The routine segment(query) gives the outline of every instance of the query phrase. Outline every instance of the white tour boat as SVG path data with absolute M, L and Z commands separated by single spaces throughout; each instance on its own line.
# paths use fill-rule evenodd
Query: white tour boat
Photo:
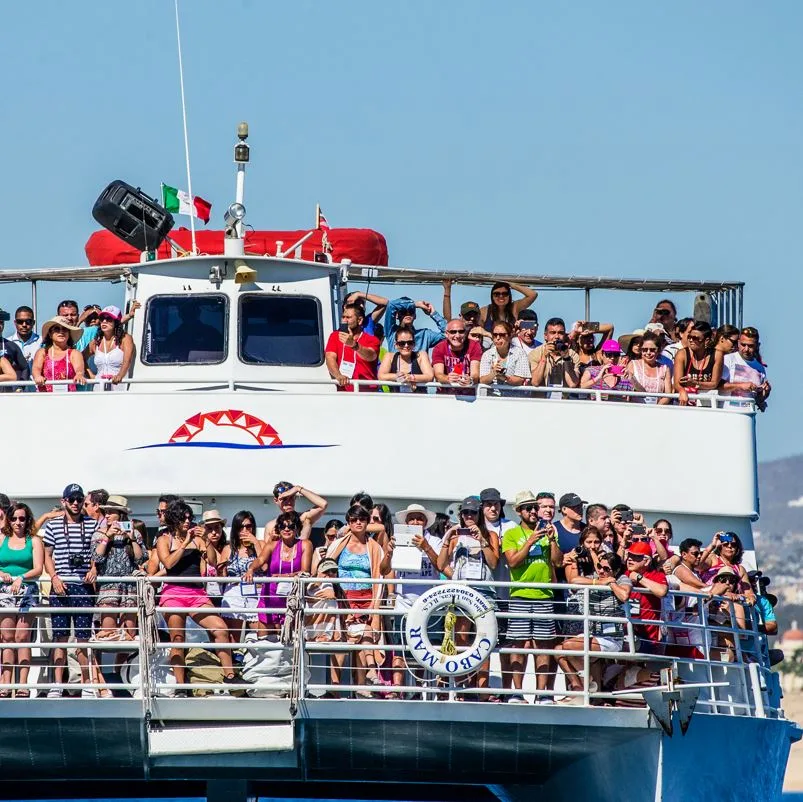
M 120 282 L 123 304 L 142 303 L 129 329 L 137 348 L 130 375 L 119 392 L 3 393 L 5 429 L 5 450 L 15 458 L 1 489 L 41 513 L 59 501 L 60 489 L 72 481 L 126 495 L 134 515 L 153 527 L 159 494 L 180 493 L 199 510 L 215 508 L 230 520 L 237 510 L 252 509 L 260 524 L 273 517 L 272 486 L 285 478 L 313 488 L 327 499 L 332 517 L 342 517 L 351 496 L 363 488 L 396 510 L 414 501 L 442 511 L 468 494 L 493 485 L 509 499 L 523 487 L 575 493 L 590 501 L 625 502 L 649 516 L 670 518 L 677 533 L 707 541 L 715 530 L 735 531 L 753 555 L 751 524 L 758 516 L 754 407 L 716 396 L 694 409 L 674 405 L 597 403 L 595 390 L 557 399 L 527 387 L 516 396 L 494 397 L 481 386 L 462 396 L 437 393 L 339 392 L 324 364 L 324 344 L 340 324 L 341 307 L 350 282 L 372 281 L 406 295 L 404 285 L 455 283 L 486 285 L 498 280 L 585 291 L 587 307 L 594 289 L 708 293 L 721 322 L 741 323 L 742 284 L 521 275 L 422 270 L 295 257 L 297 242 L 273 255 L 250 253 L 244 230 L 245 129 L 240 130 L 236 201 L 227 213 L 222 251 L 103 266 L 0 272 L 0 282 L 30 282 L 36 309 L 36 287 L 44 281 Z M 147 579 L 138 579 L 139 666 L 125 681 L 131 698 L 0 700 L 2 782 L 82 782 L 81 795 L 129 795 L 138 782 L 165 780 L 207 781 L 209 796 L 279 795 L 284 783 L 317 782 L 323 790 L 303 793 L 335 796 L 335 783 L 374 782 L 373 794 L 408 784 L 432 784 L 430 799 L 460 796 L 460 788 L 483 786 L 502 799 L 602 800 L 777 799 L 790 747 L 801 731 L 783 716 L 779 684 L 759 647 L 751 652 L 745 639 L 737 660 L 659 658 L 660 684 L 627 697 L 647 706 L 599 706 L 586 678 L 580 706 L 498 704 L 456 701 L 453 684 L 411 700 L 331 698 L 324 661 L 333 648 L 308 641 L 300 625 L 286 644 L 292 669 L 260 695 L 171 699 L 155 633 Z M 608 454 L 617 467 L 600 471 L 590 464 L 586 445 L 601 432 L 619 432 Z M 709 466 L 702 443 L 716 444 L 716 463 L 728 466 L 728 481 L 701 481 L 693 465 Z M 118 200 L 120 228 L 140 210 L 143 226 L 161 224 L 134 194 Z M 40 662 L 45 662 L 48 607 L 38 607 L 39 637 L 33 644 Z M 503 458 L 489 458 L 491 432 L 502 427 L 511 443 Z M 468 435 L 479 458 L 459 469 Z M 123 650 L 125 644 L 92 644 L 97 653 Z M 102 439 L 98 447 L 81 447 L 81 437 Z M 307 578 L 293 591 L 303 606 Z M 48 688 L 44 668 L 31 685 Z M 498 688 L 498 654 L 493 654 L 493 685 Z M 660 444 L 660 469 L 654 469 L 656 437 Z M 38 307 L 37 321 L 52 316 Z

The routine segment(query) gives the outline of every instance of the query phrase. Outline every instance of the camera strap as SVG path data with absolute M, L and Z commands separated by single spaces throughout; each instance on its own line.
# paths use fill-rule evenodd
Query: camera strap
M 74 556 L 70 548 L 69 527 L 67 521 L 68 515 L 65 513 L 62 519 L 64 535 L 68 553 L 68 558 Z M 81 550 L 76 554 L 83 555 L 87 552 L 87 548 L 85 524 L 85 520 L 82 515 L 80 524 L 81 528 Z

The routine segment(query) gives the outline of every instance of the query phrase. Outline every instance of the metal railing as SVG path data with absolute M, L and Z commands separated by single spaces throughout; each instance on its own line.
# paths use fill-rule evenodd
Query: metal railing
M 419 383 L 415 387 L 425 389 L 425 393 L 403 392 L 410 387 L 401 381 L 363 380 L 350 380 L 347 386 L 359 394 L 385 395 L 384 389 L 399 388 L 399 394 L 423 398 L 449 398 L 474 399 L 526 397 L 537 400 L 587 400 L 599 402 L 620 399 L 624 402 L 636 402 L 644 406 L 668 406 L 655 403 L 659 399 L 669 399 L 673 407 L 680 398 L 678 393 L 645 392 L 557 386 L 473 384 L 466 386 L 449 385 L 438 382 Z M 217 390 L 234 392 L 269 391 L 279 388 L 329 387 L 336 390 L 339 385 L 335 379 L 291 379 L 285 378 L 269 379 L 223 378 L 217 379 L 208 377 L 188 378 L 182 376 L 173 378 L 161 377 L 122 379 L 120 384 L 128 386 L 178 386 L 192 389 Z M 732 412 L 754 412 L 756 408 L 754 398 L 705 392 L 697 394 L 689 393 L 690 408 L 716 409 Z M 20 391 L 36 389 L 37 385 L 32 381 L 1 382 L 0 389 L 9 388 Z M 74 380 L 47 380 L 45 386 L 70 386 L 76 384 Z M 92 390 L 95 385 L 109 384 L 108 380 L 88 378 L 83 386 Z
M 22 614 L 32 626 L 28 641 L 16 641 L 3 631 L 1 699 L 32 696 L 100 698 L 127 696 L 141 699 L 146 718 L 159 697 L 214 695 L 222 699 L 281 697 L 296 701 L 317 698 L 394 700 L 416 698 L 433 701 L 558 701 L 588 705 L 643 705 L 646 691 L 677 686 L 698 689 L 697 709 L 707 713 L 764 717 L 780 715 L 780 695 L 776 676 L 770 672 L 766 638 L 760 631 L 756 609 L 732 599 L 669 591 L 671 614 L 644 620 L 633 618 L 625 605 L 624 615 L 604 615 L 595 610 L 592 594 L 606 593 L 603 586 L 480 582 L 456 582 L 479 592 L 501 597 L 524 588 L 571 594 L 569 602 L 560 600 L 551 611 L 518 614 L 504 601 L 495 604 L 494 616 L 502 631 L 513 622 L 555 622 L 558 634 L 521 646 L 502 635 L 490 653 L 489 664 L 461 676 L 441 676 L 415 659 L 401 631 L 408 602 L 433 584 L 432 580 L 404 580 L 405 604 L 394 593 L 398 579 L 371 580 L 371 587 L 382 586 L 380 606 L 356 608 L 337 592 L 333 604 L 322 607 L 314 591 L 325 582 L 334 588 L 350 580 L 304 576 L 294 579 L 285 603 L 269 608 L 226 606 L 226 593 L 242 593 L 240 578 L 181 578 L 183 587 L 216 584 L 224 607 L 160 606 L 157 595 L 165 577 L 100 578 L 97 583 L 131 584 L 136 606 L 53 607 L 42 600 Z M 94 619 L 91 637 L 79 632 L 59 642 L 53 638 L 53 615 L 87 616 Z M 130 638 L 100 638 L 101 617 L 133 615 L 137 626 Z M 376 643 L 349 631 L 349 616 L 378 617 Z M 457 659 L 465 652 L 464 629 L 473 625 L 457 611 L 453 628 Z M 618 628 L 621 636 L 600 651 L 601 638 L 593 632 L 605 624 Z M 661 644 L 639 639 L 639 629 L 645 625 L 661 628 Z M 58 648 L 80 660 L 65 659 L 64 676 L 57 682 Z M 255 577 L 258 599 L 270 577 Z M 737 605 L 744 609 L 744 627 L 737 626 Z M 269 625 L 252 619 L 260 614 L 274 616 Z

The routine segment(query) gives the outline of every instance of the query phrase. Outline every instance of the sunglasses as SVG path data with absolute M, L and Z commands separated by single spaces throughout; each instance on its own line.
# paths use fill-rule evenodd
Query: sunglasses
M 658 349 L 657 348 L 643 347 L 643 345 L 641 349 L 642 353 L 657 353 Z
M 610 572 L 611 570 L 610 565 L 598 564 L 598 568 L 597 569 L 599 573 L 604 572 Z
M 494 291 L 492 294 L 493 297 L 501 297 L 499 298 L 509 297 L 510 293 L 506 291 Z
M 518 507 L 519 511 L 530 512 L 535 512 L 539 509 L 537 504 L 525 504 Z
M 117 321 L 117 319 L 113 317 L 106 315 L 102 315 L 97 319 L 101 322 L 109 322 L 113 323 Z
M 249 530 L 253 531 L 255 527 L 252 523 L 242 523 L 240 527 L 241 530 Z
M 466 333 L 466 329 L 450 329 L 452 330 L 447 329 L 446 332 L 448 334 L 464 334 Z
M 469 338 L 474 340 L 478 340 L 478 341 L 483 339 L 483 335 L 476 333 L 471 333 L 470 335 L 469 333 Z
M 31 327 L 34 323 L 34 319 L 33 318 L 27 319 L 22 319 L 16 318 L 15 321 L 16 324 L 21 326 L 26 325 L 31 325 Z
M 665 316 L 670 314 L 672 310 L 657 308 L 654 313 L 658 316 Z
M 59 326 L 54 326 L 50 329 L 52 334 L 64 334 L 68 336 L 69 332 L 66 328 Z
M 12 522 L 19 522 L 23 523 L 27 521 L 27 517 L 28 516 L 24 515 L 22 517 L 16 516 L 12 518 L 11 519 Z
M 639 562 L 647 559 L 647 555 L 643 555 L 633 554 L 628 552 L 627 559 L 635 562 Z
M 637 536 L 631 538 L 631 542 L 637 542 L 648 543 L 650 539 L 646 536 Z
M 654 531 L 659 534 L 672 534 L 672 532 L 671 528 L 661 527 L 656 527 Z
M 414 340 L 397 340 L 396 343 L 397 347 L 402 348 L 412 347 L 414 343 Z
M 84 496 L 72 496 L 67 499 L 66 498 L 67 503 L 72 504 L 79 503 L 83 503 L 83 502 L 85 498 Z
M 287 522 L 281 524 L 278 528 L 283 531 L 294 531 L 296 528 L 295 524 Z
M 493 332 L 492 334 L 492 338 L 494 339 L 501 338 L 505 338 L 508 336 L 506 332 Z
M 407 308 L 398 310 L 398 316 L 403 317 L 413 315 L 415 315 L 415 308 Z
M 367 523 L 369 520 L 368 516 L 364 516 L 350 516 L 346 519 L 349 523 L 358 522 L 363 522 Z
M 478 511 L 473 509 L 461 509 L 461 513 L 465 518 L 465 516 L 476 517 L 478 516 Z
M 697 335 L 691 335 L 691 334 L 686 337 L 689 341 L 701 343 L 704 342 L 704 337 Z

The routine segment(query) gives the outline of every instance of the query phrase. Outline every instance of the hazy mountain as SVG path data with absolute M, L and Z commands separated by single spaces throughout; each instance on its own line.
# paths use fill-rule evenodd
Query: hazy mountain
M 793 534 L 803 533 L 803 454 L 768 462 L 760 463 L 758 467 L 760 506 L 761 516 L 755 527 L 762 535 L 773 539 Z M 797 502 L 800 506 L 790 506 L 790 502 Z

